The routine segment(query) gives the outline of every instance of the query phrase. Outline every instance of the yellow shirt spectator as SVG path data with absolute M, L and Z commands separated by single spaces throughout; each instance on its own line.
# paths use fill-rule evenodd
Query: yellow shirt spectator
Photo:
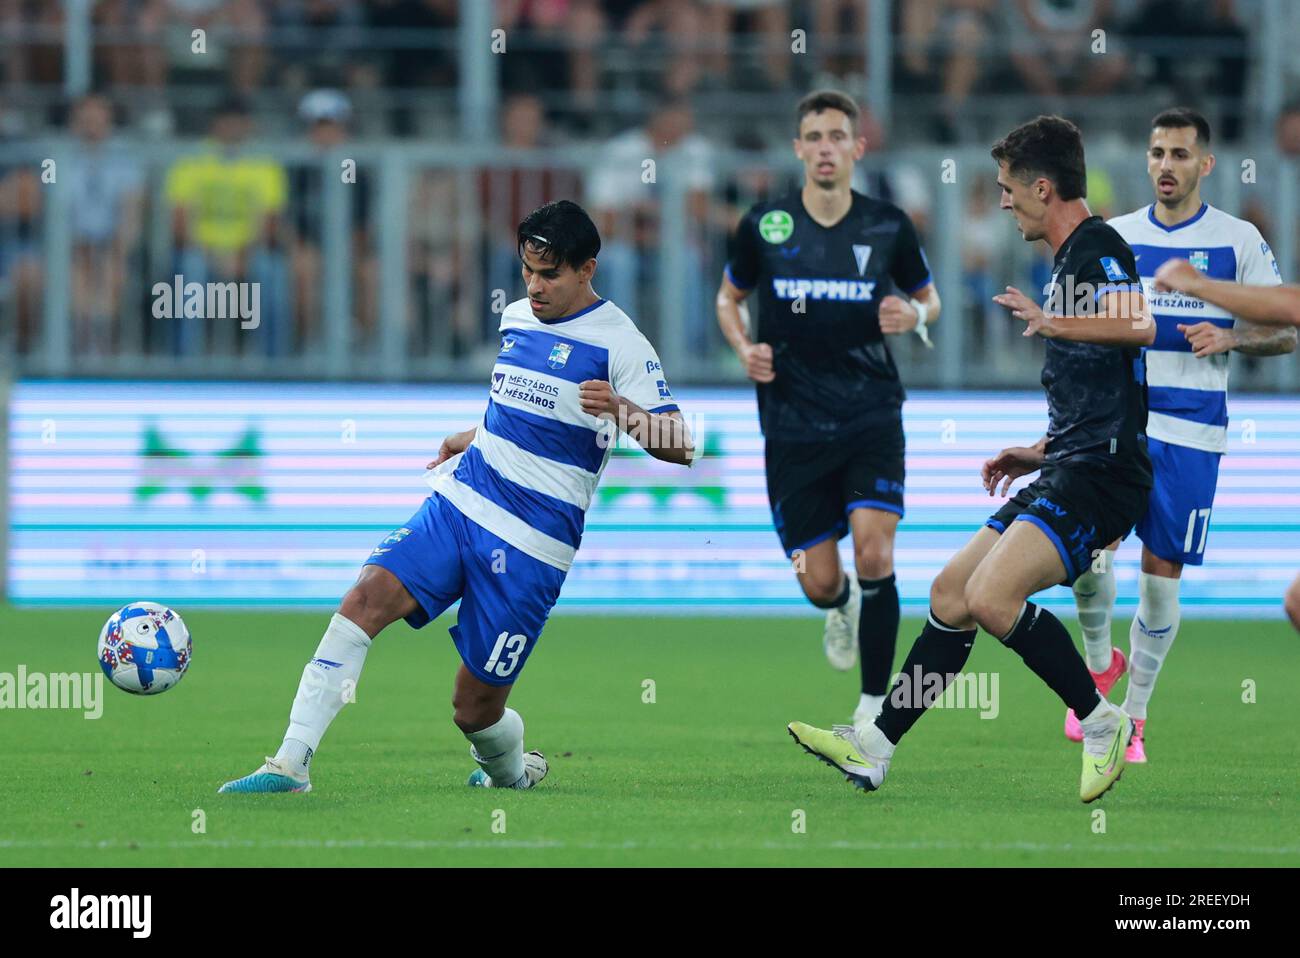
M 192 238 L 203 248 L 220 253 L 237 253 L 259 237 L 266 216 L 280 212 L 285 207 L 287 190 L 285 170 L 270 158 L 247 155 L 224 156 L 211 144 L 204 153 L 178 160 L 169 171 L 166 184 L 166 197 L 172 207 L 184 207 L 189 215 Z

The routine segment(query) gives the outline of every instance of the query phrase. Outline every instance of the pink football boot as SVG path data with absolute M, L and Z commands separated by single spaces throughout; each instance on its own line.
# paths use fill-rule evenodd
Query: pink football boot
M 1110 667 L 1102 673 L 1090 672 L 1098 689 L 1103 696 L 1107 695 L 1118 681 L 1127 672 L 1128 662 L 1123 652 L 1117 648 L 1113 648 Z M 1084 739 L 1080 721 L 1072 709 L 1068 709 L 1064 726 L 1065 737 L 1073 742 L 1080 742 Z
M 1147 762 L 1144 746 L 1144 733 L 1145 719 L 1134 719 L 1135 730 L 1126 752 L 1126 762 L 1132 764 L 1141 764 Z

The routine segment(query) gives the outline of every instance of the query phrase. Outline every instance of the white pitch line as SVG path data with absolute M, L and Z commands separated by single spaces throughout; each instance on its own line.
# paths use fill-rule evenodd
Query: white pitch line
M 822 843 L 798 841 L 747 844 L 701 843 L 683 845 L 655 842 L 569 842 L 558 840 L 498 839 L 421 840 L 347 839 L 297 839 L 245 840 L 229 839 L 131 842 L 120 840 L 83 841 L 0 839 L 0 849 L 157 850 L 164 849 L 303 849 L 333 850 L 362 849 L 433 850 L 495 849 L 568 849 L 590 851 L 747 851 L 953 851 L 1104 852 L 1235 854 L 1282 856 L 1300 855 L 1300 846 L 1244 846 L 1222 845 L 1193 847 L 1134 843 L 1115 843 L 1102 840 L 1087 843 L 983 842 L 940 841 L 884 842 L 842 840 Z

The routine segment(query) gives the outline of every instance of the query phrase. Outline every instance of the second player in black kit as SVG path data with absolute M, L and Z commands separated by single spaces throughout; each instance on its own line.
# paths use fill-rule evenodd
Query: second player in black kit
M 863 506 L 904 514 L 904 440 L 901 411 L 905 393 L 878 320 L 879 300 L 890 292 L 910 295 L 931 282 L 930 271 L 911 220 L 894 205 L 854 193 L 849 213 L 829 229 L 814 221 L 805 210 L 799 190 L 782 197 L 755 205 L 740 222 L 726 275 L 738 289 L 753 290 L 758 302 L 756 341 L 772 344 L 775 379 L 756 385 L 760 422 L 765 439 L 769 499 L 777 532 L 787 555 L 848 531 L 847 513 Z
M 1128 533 L 1144 513 L 1154 478 L 1146 443 L 1147 400 L 1141 348 L 1108 346 L 1049 337 L 1041 379 L 1048 399 L 1049 423 L 1041 475 L 987 520 L 986 525 L 1001 533 L 1016 519 L 1033 522 L 1053 541 L 1065 567 L 1068 585 L 1090 568 L 1098 551 Z M 1134 254 L 1119 234 L 1096 215 L 1082 221 L 1056 253 L 1046 307 L 1074 317 L 1080 307 L 1095 308 L 1098 298 L 1112 291 L 1141 290 Z M 1073 291 L 1086 291 L 1082 299 Z
M 764 434 L 767 488 L 775 529 L 808 601 L 827 612 L 822 644 L 832 668 L 845 670 L 860 666 L 861 690 L 853 721 L 869 721 L 879 712 L 892 670 L 900 607 L 893 563 L 895 534 L 904 509 L 904 439 L 901 410 L 905 394 L 885 337 L 915 331 L 928 341 L 927 326 L 939 318 L 941 304 L 914 226 L 897 206 L 852 191 L 853 170 L 868 146 L 856 103 L 838 91 L 822 90 L 807 94 L 797 107 L 794 152 L 805 168 L 802 188 L 754 205 L 739 222 L 717 300 L 718 324 L 756 387 L 760 422 Z M 852 532 L 854 575 L 846 575 L 837 542 Z M 755 299 L 759 315 L 752 321 L 744 302 Z
M 966 664 L 979 628 L 991 634 L 1015 654 L 1078 715 L 1084 739 L 1079 791 L 1082 802 L 1095 801 L 1118 780 L 1135 726 L 1131 718 L 1102 694 L 1062 622 L 1030 598 L 1051 585 L 1073 582 L 1111 542 L 1127 534 L 1144 512 L 1153 476 L 1145 438 L 1147 408 L 1141 349 L 1155 340 L 1155 326 L 1143 295 L 1133 254 L 1119 234 L 1087 209 L 1084 148 L 1078 128 L 1063 117 L 1041 116 L 1016 128 L 994 146 L 1002 208 L 1011 213 L 1025 241 L 1045 241 L 1054 252 L 1053 276 L 1042 303 L 1010 286 L 993 298 L 1032 334 L 1046 340 L 1042 380 L 1049 410 L 1048 434 L 1032 447 L 1007 448 L 983 464 L 982 479 L 991 496 L 1015 479 L 1039 471 L 1040 476 L 1006 504 L 951 558 L 932 584 L 930 613 L 878 717 L 870 724 L 824 730 L 797 721 L 788 731 L 802 747 L 865 788 L 880 788 L 900 741 Z

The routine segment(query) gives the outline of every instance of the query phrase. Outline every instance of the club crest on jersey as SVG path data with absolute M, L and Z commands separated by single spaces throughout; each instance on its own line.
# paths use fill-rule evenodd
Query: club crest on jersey
M 1127 276 L 1127 272 L 1115 257 L 1102 257 L 1100 261 L 1107 278 L 1113 281 L 1124 280 Z
M 793 232 L 794 224 L 792 216 L 784 210 L 772 210 L 763 215 L 758 224 L 758 230 L 763 239 L 770 243 L 780 244 L 789 239 Z
M 1208 271 L 1209 267 L 1209 255 L 1207 251 L 1198 250 L 1189 252 L 1188 260 L 1194 268 L 1203 273 Z
M 865 245 L 853 244 L 852 249 L 860 276 L 865 275 L 865 271 L 871 255 L 872 249 L 871 245 Z
M 546 364 L 553 369 L 558 369 L 564 367 L 574 347 L 572 344 L 558 342 L 554 345 Z
M 372 558 L 377 557 L 388 552 L 390 547 L 399 543 L 411 534 L 412 530 L 406 527 L 402 527 L 394 531 L 384 538 L 372 552 Z

